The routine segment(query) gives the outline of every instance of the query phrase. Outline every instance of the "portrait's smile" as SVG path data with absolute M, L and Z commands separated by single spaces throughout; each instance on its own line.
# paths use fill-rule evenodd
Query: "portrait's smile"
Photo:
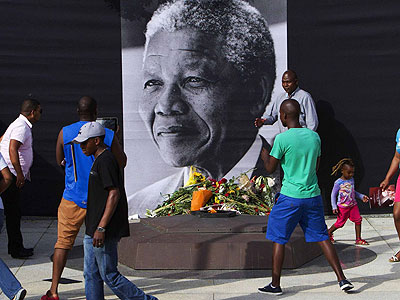
M 156 140 L 158 137 L 165 138 L 178 138 L 180 137 L 189 138 L 192 136 L 194 137 L 200 133 L 194 128 L 188 127 L 178 124 L 175 125 L 165 126 L 160 126 L 155 129 L 156 137 L 157 135 Z

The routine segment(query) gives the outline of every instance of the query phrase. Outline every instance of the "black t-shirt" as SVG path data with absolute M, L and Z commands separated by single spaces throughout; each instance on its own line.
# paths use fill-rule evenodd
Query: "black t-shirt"
M 92 166 L 89 177 L 86 225 L 86 234 L 92 237 L 94 234 L 103 215 L 105 209 L 108 196 L 108 188 L 114 187 L 119 189 L 120 197 L 114 213 L 106 227 L 106 238 L 117 238 L 129 236 L 128 210 L 126 194 L 124 189 L 122 175 L 117 162 L 113 154 L 110 151 L 106 150 L 96 158 Z

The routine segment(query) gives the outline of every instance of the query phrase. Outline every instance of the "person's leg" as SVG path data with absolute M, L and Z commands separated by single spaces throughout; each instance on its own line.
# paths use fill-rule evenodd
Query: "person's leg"
M 393 211 L 393 216 L 395 227 L 399 238 L 400 240 L 400 202 L 394 202 Z M 399 260 L 400 260 L 400 250 L 393 255 Z M 400 176 L 399 177 L 400 179 Z
M 10 299 L 12 299 L 18 292 L 18 291 L 22 289 L 22 287 L 20 283 L 1 258 L 0 259 L 0 287 L 4 294 Z
M 328 234 L 331 234 L 329 235 L 334 234 L 332 233 L 338 229 L 338 228 L 335 227 L 335 224 L 333 224 L 328 230 Z
M 118 255 L 117 251 L 118 239 L 106 239 L 103 247 L 99 248 L 93 247 L 96 259 L 99 269 L 102 278 L 109 288 L 113 291 L 115 295 L 124 300 L 152 300 L 157 298 L 146 294 L 134 284 L 121 274 L 119 272 L 117 268 L 118 262 Z
M 4 210 L 6 218 L 6 227 L 8 239 L 8 252 L 11 254 L 17 254 L 23 247 L 23 241 L 22 234 L 20 228 L 21 217 L 20 200 L 20 189 L 17 188 L 15 184 L 16 180 L 14 175 L 13 180 L 11 184 L 7 190 L 3 192 L 2 197 L 4 206 Z
M 93 244 L 93 239 L 89 236 L 85 235 L 84 240 L 84 268 L 85 288 L 86 300 L 95 300 L 104 299 L 104 283 L 101 277 L 99 270 L 98 265 L 96 261 Z
M 344 279 L 346 279 L 341 266 L 335 249 L 331 242 L 330 243 L 329 239 L 318 243 L 320 246 L 327 260 L 331 266 L 337 277 L 338 281 L 340 281 Z
M 357 205 L 354 206 L 350 208 L 349 207 L 350 212 L 349 217 L 350 221 L 352 221 L 355 225 L 356 240 L 356 244 L 361 245 L 368 245 L 368 242 L 366 241 L 361 238 L 361 228 L 362 218 L 360 214 L 359 209 Z
M 73 246 L 77 235 L 86 215 L 86 210 L 81 208 L 71 201 L 62 198 L 58 210 L 58 238 L 55 246 L 53 258 L 52 279 L 52 283 L 49 291 L 46 292 L 46 295 L 53 298 L 58 297 L 58 287 L 61 276 L 66 264 L 67 258 L 69 251 Z
M 20 283 L 1 258 L 0 259 L 0 287 L 4 294 L 10 299 L 12 299 L 22 288 Z M 4 221 L 4 210 L 0 208 L 0 234 L 1 232 L 3 227 Z
M 69 251 L 70 250 L 66 249 L 55 248 L 54 251 L 53 258 L 52 277 L 52 281 L 51 285 L 50 290 L 46 292 L 46 296 L 53 298 L 59 297 L 58 296 L 58 287 L 61 276 L 66 264 L 67 258 L 67 256 Z
M 400 240 L 400 202 L 394 202 L 393 211 L 393 215 L 395 227 L 399 238 Z
M 346 222 L 349 217 L 349 215 L 350 211 L 348 209 L 344 208 L 338 207 L 337 218 L 336 222 L 329 228 L 328 232 L 331 241 L 334 241 L 333 236 L 333 232 L 340 228 L 342 228 Z
M 273 244 L 272 263 L 272 282 L 271 282 L 274 287 L 278 287 L 280 286 L 280 282 L 282 267 L 284 261 L 285 251 L 285 245 L 279 244 L 274 242 Z
M 301 211 L 298 199 L 286 196 L 281 193 L 268 218 L 267 231 L 266 238 L 273 241 L 272 266 L 272 282 L 266 286 L 257 290 L 262 293 L 280 295 L 282 292 L 280 285 L 281 272 L 285 253 L 285 244 L 288 242 L 293 231 L 297 225 L 301 216 Z
M 304 206 L 304 213 L 302 219 L 300 220 L 300 224 L 304 232 L 306 241 L 309 242 L 318 242 L 326 258 L 331 266 L 337 277 L 339 282 L 345 278 L 344 274 L 334 247 L 330 241 L 324 217 L 323 205 L 321 196 L 306 199 L 302 202 Z
M 355 224 L 355 228 L 356 240 L 357 241 L 361 240 L 361 223 L 359 224 Z

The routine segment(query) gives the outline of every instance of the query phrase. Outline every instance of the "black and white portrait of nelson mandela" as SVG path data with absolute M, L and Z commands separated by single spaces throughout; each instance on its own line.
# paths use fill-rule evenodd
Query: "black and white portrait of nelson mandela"
M 262 147 L 270 149 L 270 144 L 254 125 L 255 118 L 263 114 L 271 98 L 276 76 L 276 61 L 274 43 L 266 19 L 252 3 L 240 0 L 178 0 L 161 4 L 146 25 L 144 50 L 123 47 L 124 134 L 126 151 L 129 159 L 125 178 L 128 191 L 129 213 L 144 215 L 147 209 L 153 209 L 165 200 L 161 195 L 174 192 L 188 180 L 190 167 L 193 166 L 206 177 L 217 179 L 230 178 L 255 167 L 248 175 L 267 175 L 260 157 Z M 125 19 L 122 23 L 122 39 L 133 39 L 131 30 L 137 23 Z M 133 168 L 137 179 L 144 175 L 147 179 L 142 188 L 130 194 L 128 186 L 137 184 L 130 173 Z M 131 85 L 140 81 L 140 93 L 130 91 Z M 279 180 L 279 173 L 269 175 Z M 135 102 L 134 109 L 125 108 Z M 140 65 L 136 64 L 140 53 L 141 58 Z M 146 127 L 137 127 L 140 122 Z M 129 151 L 130 147 L 135 147 L 134 151 Z

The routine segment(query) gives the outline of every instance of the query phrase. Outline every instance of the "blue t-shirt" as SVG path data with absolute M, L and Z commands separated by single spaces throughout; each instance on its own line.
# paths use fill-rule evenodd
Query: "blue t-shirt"
M 397 132 L 396 137 L 396 150 L 399 154 L 400 152 L 400 128 Z
M 94 161 L 94 156 L 86 156 L 82 151 L 79 144 L 74 144 L 70 142 L 78 135 L 80 128 L 88 121 L 79 121 L 63 128 L 63 132 L 64 154 L 66 163 L 65 168 L 65 187 L 63 195 L 63 198 L 67 200 L 72 201 L 81 208 L 86 208 L 89 176 L 90 170 Z M 111 147 L 112 141 L 115 133 L 111 130 L 106 128 L 105 131 L 106 133 L 104 143 L 109 147 Z

